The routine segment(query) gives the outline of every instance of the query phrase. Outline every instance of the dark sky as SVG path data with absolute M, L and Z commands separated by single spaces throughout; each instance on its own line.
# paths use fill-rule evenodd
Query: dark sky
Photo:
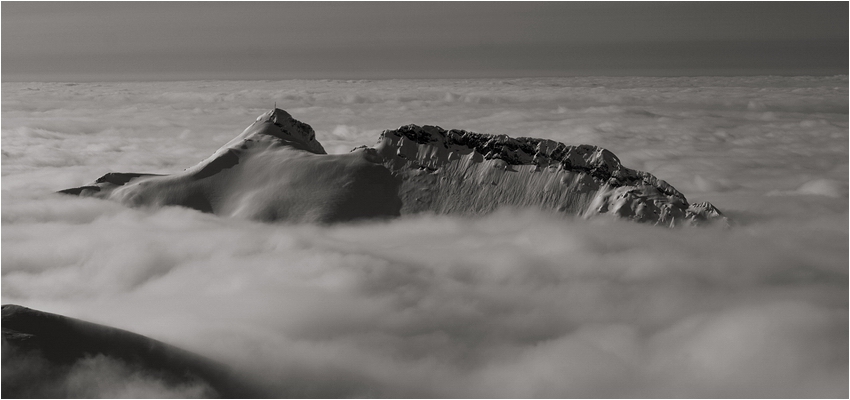
M 848 73 L 848 2 L 840 2 L 468 2 L 339 2 L 208 2 L 2 2 L 2 80 L 158 80 L 187 79 L 381 78 L 500 77 L 595 75 L 831 75 Z

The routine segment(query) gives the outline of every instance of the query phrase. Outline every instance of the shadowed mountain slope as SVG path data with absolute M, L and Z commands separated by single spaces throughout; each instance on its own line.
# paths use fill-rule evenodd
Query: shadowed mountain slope
M 201 356 L 131 332 L 14 305 L 2 305 L 2 398 L 38 397 L 86 397 L 102 395 L 97 388 L 100 379 L 135 382 L 138 388 L 135 392 L 123 393 L 147 397 L 158 395 L 200 397 L 257 397 L 256 393 L 238 381 L 226 367 Z

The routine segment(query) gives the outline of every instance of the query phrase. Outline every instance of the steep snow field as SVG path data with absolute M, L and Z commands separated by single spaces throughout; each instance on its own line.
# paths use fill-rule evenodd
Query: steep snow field
M 848 388 L 848 79 L 843 77 L 654 78 L 565 78 L 561 79 L 103 83 L 2 83 L 2 301 L 135 331 L 232 365 L 260 388 L 273 396 L 506 397 L 846 397 Z M 736 222 L 732 228 L 663 228 L 604 218 L 584 220 L 527 209 L 503 209 L 484 217 L 413 216 L 387 221 L 331 225 L 271 224 L 215 216 L 181 208 L 131 209 L 114 202 L 53 194 L 56 190 L 80 186 L 110 171 L 171 174 L 202 161 L 275 104 L 310 125 L 328 154 L 342 154 L 359 145 L 374 145 L 382 130 L 413 124 L 595 145 L 611 150 L 627 167 L 649 172 L 686 194 L 690 202 L 709 201 Z M 68 387 L 95 380 L 108 396 L 168 389 L 95 359 L 78 367 Z M 107 370 L 133 377 L 122 387 Z M 176 387 L 174 396 L 197 393 Z

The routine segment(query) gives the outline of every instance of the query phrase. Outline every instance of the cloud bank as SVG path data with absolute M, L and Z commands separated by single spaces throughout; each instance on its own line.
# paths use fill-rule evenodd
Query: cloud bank
M 37 353 L 27 352 L 22 353 L 17 350 L 9 350 L 4 339 L 4 365 L 9 362 L 9 367 L 4 367 L 2 377 L 4 385 L 3 390 L 4 397 L 48 398 L 200 398 L 219 397 L 217 392 L 204 382 L 198 381 L 179 384 L 167 382 L 160 377 L 127 364 L 119 360 L 101 355 L 84 358 L 69 366 L 61 367 L 51 363 Z
M 226 363 L 271 396 L 312 397 L 844 397 L 848 390 L 847 78 L 764 78 L 580 78 L 539 80 L 202 82 L 80 84 L 3 84 L 2 300 L 131 330 Z M 628 167 L 647 170 L 690 195 L 689 201 L 709 200 L 739 223 L 731 229 L 664 229 L 605 219 L 585 220 L 531 210 L 503 209 L 486 217 L 464 218 L 423 215 L 391 221 L 324 226 L 258 223 L 221 218 L 180 208 L 130 209 L 108 202 L 52 194 L 110 171 L 170 172 L 202 160 L 274 103 L 316 128 L 317 138 L 332 153 L 375 141 L 377 132 L 410 122 L 497 134 L 544 137 L 570 143 L 588 143 L 610 148 Z M 199 388 L 185 388 L 178 397 L 204 395 Z M 138 385 L 146 391 L 133 393 L 160 393 L 155 385 Z M 105 386 L 97 395 L 118 396 Z

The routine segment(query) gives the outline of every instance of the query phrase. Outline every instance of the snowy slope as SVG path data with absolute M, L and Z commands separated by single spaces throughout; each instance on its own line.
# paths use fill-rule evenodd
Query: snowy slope
M 442 214 L 477 214 L 490 212 L 501 206 L 534 207 L 556 210 L 587 217 L 599 214 L 609 214 L 632 220 L 670 226 L 726 219 L 709 203 L 689 204 L 683 194 L 651 174 L 624 167 L 613 153 L 601 148 L 587 145 L 569 146 L 550 140 L 487 135 L 459 130 L 445 130 L 439 127 L 408 125 L 383 133 L 374 148 L 362 146 L 344 155 L 327 155 L 310 126 L 294 119 L 286 111 L 275 109 L 262 115 L 241 134 L 226 144 L 205 160 L 181 173 L 168 176 L 118 173 L 107 174 L 89 185 L 61 192 L 112 199 L 132 206 L 183 206 L 220 215 L 268 221 L 333 222 L 427 212 Z
M 11 304 L 2 305 L 3 367 L 11 371 L 8 378 L 4 373 L 2 394 L 4 398 L 72 397 L 79 386 L 88 387 L 84 394 L 98 393 L 98 385 L 109 386 L 112 382 L 105 384 L 96 380 L 120 381 L 116 386 L 156 387 L 166 397 L 177 395 L 208 397 L 254 397 L 258 396 L 248 386 L 237 380 L 227 367 L 198 355 L 135 333 Z M 109 377 L 97 376 L 98 372 Z

